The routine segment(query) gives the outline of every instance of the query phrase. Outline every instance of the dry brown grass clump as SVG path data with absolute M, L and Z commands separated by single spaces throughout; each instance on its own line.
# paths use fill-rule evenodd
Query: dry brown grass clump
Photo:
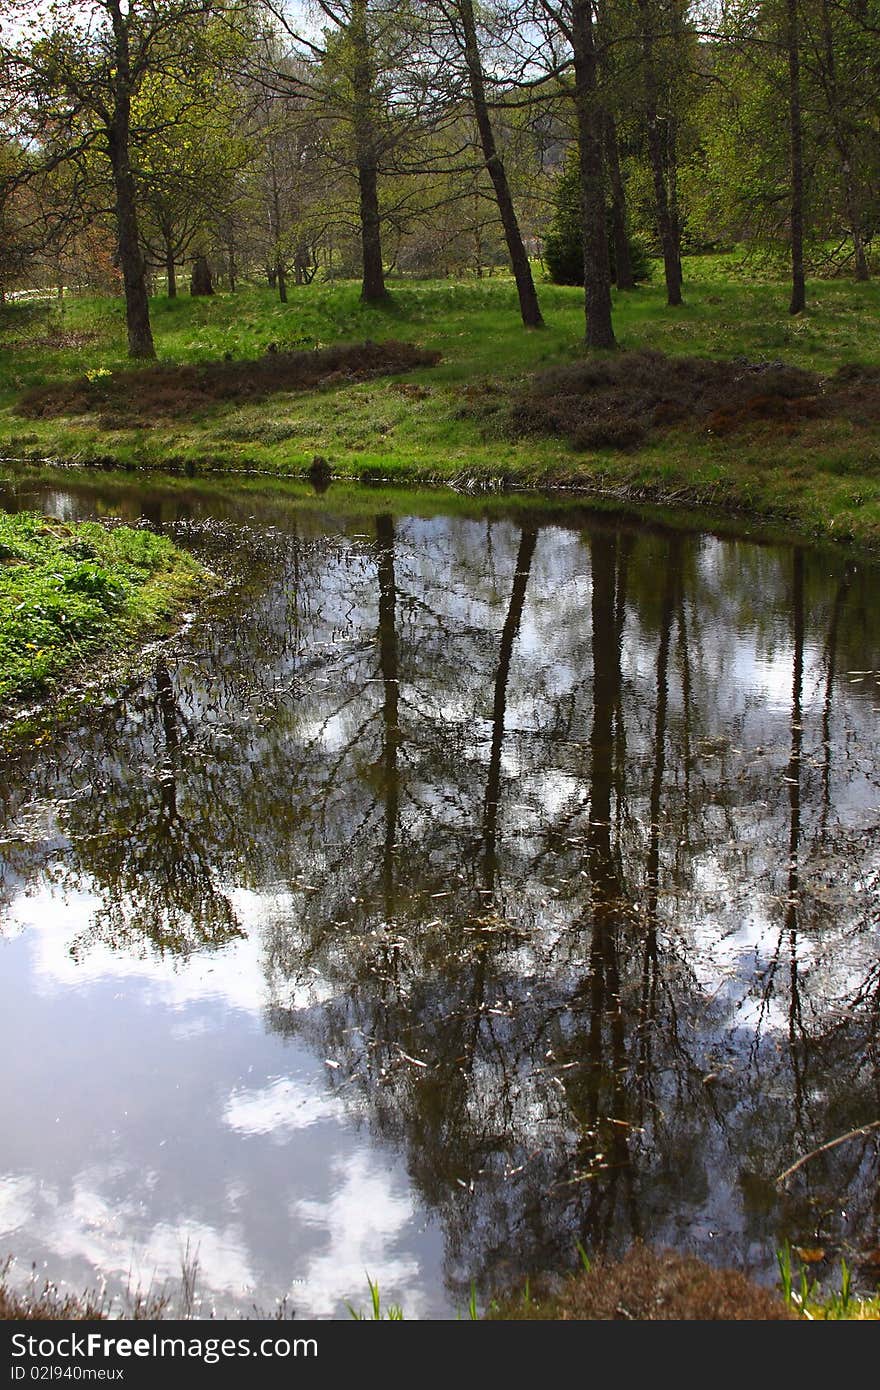
M 90 344 L 99 337 L 96 331 L 63 331 L 59 330 L 45 335 L 15 339 L 4 343 L 4 351 L 29 351 L 46 350 L 50 351 L 77 350 Z
M 539 373 L 520 392 L 507 411 L 507 424 L 516 435 L 549 434 L 565 437 L 575 449 L 638 447 L 652 434 L 674 426 L 691 426 L 709 434 L 726 435 L 763 423 L 771 432 L 789 436 L 805 421 L 821 416 L 840 416 L 872 423 L 880 420 L 880 369 L 846 366 L 827 380 L 812 372 L 780 362 L 751 363 L 744 358 L 721 360 L 698 357 L 670 357 L 656 351 L 640 351 L 589 360 Z
M 164 418 L 189 417 L 193 412 L 219 402 L 260 401 L 275 393 L 354 383 L 375 377 L 437 364 L 441 355 L 409 343 L 393 341 L 334 346 L 312 351 L 270 351 L 256 360 L 226 360 L 190 365 L 163 365 L 127 370 L 32 388 L 22 395 L 15 412 L 30 419 L 99 413 L 107 427 L 126 428 Z
M 71 1294 L 62 1295 L 49 1283 L 40 1288 L 18 1293 L 4 1285 L 0 1285 L 0 1320 L 54 1321 L 59 1320 L 104 1320 L 107 1316 L 106 1302 L 95 1294 L 89 1293 L 79 1296 Z
M 81 1294 L 63 1293 L 47 1279 L 41 1286 L 34 1281 L 28 1289 L 11 1288 L 8 1282 L 9 1262 L 0 1268 L 0 1321 L 76 1321 L 105 1320 L 122 1317 L 134 1320 L 158 1320 L 172 1315 L 169 1297 L 162 1293 L 131 1292 L 114 1304 L 107 1296 L 88 1290 Z M 185 1268 L 182 1283 L 185 1293 L 187 1272 Z M 192 1309 L 184 1306 L 184 1313 L 188 1316 Z
M 620 1262 L 597 1260 L 588 1272 L 572 1277 L 560 1293 L 543 1299 L 515 1297 L 503 1300 L 490 1316 L 503 1320 L 790 1320 L 796 1316 L 778 1294 L 758 1286 L 738 1270 L 713 1268 L 697 1258 L 667 1250 L 655 1251 L 636 1243 Z

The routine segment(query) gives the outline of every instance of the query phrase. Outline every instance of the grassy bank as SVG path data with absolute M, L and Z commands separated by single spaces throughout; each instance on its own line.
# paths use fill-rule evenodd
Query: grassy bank
M 145 638 L 168 630 L 203 584 L 205 571 L 189 556 L 150 531 L 121 527 L 108 529 L 97 523 L 69 525 L 29 512 L 12 515 L 0 513 L 0 719 L 8 721 L 20 713 L 24 702 L 62 691 L 96 655 L 115 662 L 130 654 Z
M 874 408 L 825 409 L 825 382 L 847 363 L 880 367 L 880 287 L 839 281 L 812 283 L 807 314 L 789 317 L 785 284 L 762 281 L 734 258 L 703 258 L 686 263 L 686 304 L 669 310 L 659 283 L 615 297 L 616 328 L 624 350 L 744 360 L 751 368 L 781 361 L 810 373 L 810 408 L 727 413 L 718 429 L 718 412 L 654 414 L 652 429 L 619 433 L 580 434 L 574 443 L 558 430 L 510 428 L 522 399 L 529 400 L 534 374 L 572 367 L 582 356 L 582 292 L 573 288 L 541 286 L 547 329 L 528 333 L 520 325 L 510 280 L 404 282 L 394 286 L 389 308 L 365 308 L 354 284 L 314 285 L 293 291 L 287 307 L 258 287 L 205 300 L 154 300 L 152 314 L 161 367 L 260 359 L 339 344 L 393 339 L 442 354 L 441 363 L 361 380 L 342 370 L 309 390 L 286 386 L 260 398 L 246 393 L 221 399 L 164 396 L 151 414 L 107 383 L 127 368 L 120 302 L 71 299 L 62 317 L 56 309 L 7 308 L 0 324 L 0 457 L 199 471 L 214 468 L 298 476 L 321 457 L 335 475 L 371 481 L 455 483 L 460 487 L 573 487 L 620 501 L 710 507 L 789 522 L 803 532 L 880 545 L 880 446 Z M 24 395 L 51 382 L 83 383 L 48 413 L 19 413 Z M 625 358 L 618 373 L 619 400 L 629 388 Z
M 880 1296 L 858 1296 L 850 1290 L 845 1264 L 842 1290 L 824 1294 L 814 1282 L 801 1280 L 797 1287 L 779 1254 L 782 1277 L 776 1290 L 759 1285 L 738 1270 L 714 1267 L 693 1256 L 636 1244 L 620 1260 L 584 1260 L 586 1269 L 561 1281 L 552 1289 L 527 1287 L 507 1297 L 493 1298 L 481 1317 L 474 1288 L 467 1309 L 459 1311 L 458 1320 L 522 1321 L 623 1320 L 637 1321 L 880 1320 Z M 76 1320 L 131 1318 L 154 1320 L 196 1317 L 195 1270 L 184 1265 L 179 1291 L 168 1289 L 158 1294 L 132 1294 L 116 1303 L 105 1295 L 62 1293 L 49 1282 L 18 1290 L 9 1285 L 7 1271 L 0 1269 L 0 1320 Z M 348 1303 L 349 1315 L 357 1320 L 406 1320 L 406 1308 L 383 1302 L 380 1285 L 367 1275 L 370 1305 Z M 297 1316 L 284 1300 L 271 1313 L 255 1308 L 255 1316 L 282 1319 Z
M 854 1295 L 847 1266 L 843 1263 L 841 1290 L 825 1292 L 802 1265 L 799 1276 L 789 1250 L 779 1253 L 781 1279 L 775 1290 L 757 1284 L 739 1270 L 711 1266 L 694 1256 L 666 1250 L 656 1250 L 637 1243 L 619 1260 L 583 1260 L 587 1268 L 548 1289 L 528 1288 L 492 1302 L 486 1317 L 492 1320 L 511 1321 L 627 1320 L 640 1321 L 677 1320 L 805 1320 L 877 1320 L 880 1316 L 880 1297 Z

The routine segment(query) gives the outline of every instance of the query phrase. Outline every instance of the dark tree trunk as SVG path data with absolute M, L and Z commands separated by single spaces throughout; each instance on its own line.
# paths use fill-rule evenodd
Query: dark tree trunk
M 844 212 L 853 240 L 855 280 L 862 282 L 869 280 L 869 273 L 853 172 L 851 144 L 843 115 L 843 104 L 837 81 L 837 69 L 832 22 L 828 0 L 822 0 L 821 12 L 824 61 L 819 64 L 820 75 L 825 92 L 827 108 L 834 131 L 834 137 L 843 177 Z
M 125 295 L 126 317 L 129 356 L 136 358 L 154 358 L 156 354 L 151 330 L 144 260 L 141 251 L 136 212 L 134 180 L 130 168 L 127 149 L 122 148 L 123 138 L 113 131 L 110 138 L 116 200 L 116 217 L 119 257 Z
M 658 921 L 660 877 L 661 801 L 664 780 L 668 701 L 668 674 L 671 632 L 675 600 L 679 587 L 681 567 L 681 542 L 676 538 L 668 547 L 656 672 L 656 693 L 654 743 L 654 761 L 649 808 L 649 837 L 646 867 L 645 937 L 642 961 L 642 980 L 640 1004 L 640 1024 L 639 1073 L 641 1077 L 649 1077 L 651 1070 L 651 1030 L 648 1024 L 655 1014 L 657 985 L 659 972 Z
M 472 0 L 458 0 L 458 8 L 462 23 L 470 89 L 485 165 L 492 181 L 518 294 L 522 320 L 525 327 L 542 327 L 543 323 L 528 257 L 522 238 L 504 165 L 497 149 L 486 98 L 485 85 Z
M 206 257 L 200 254 L 196 256 L 193 266 L 190 288 L 190 292 L 193 297 L 213 295 L 214 291 L 213 282 L 210 268 Z
M 368 303 L 380 303 L 387 298 L 382 257 L 377 170 L 375 160 L 364 143 L 358 157 L 358 174 L 363 272 L 361 298 Z
M 607 111 L 604 116 L 604 133 L 605 154 L 611 192 L 612 238 L 614 249 L 615 281 L 618 289 L 627 290 L 635 288 L 628 239 L 625 191 L 620 166 L 616 124 L 613 115 Z
M 287 303 L 287 290 L 284 260 L 280 247 L 280 242 L 282 231 L 281 202 L 274 152 L 274 148 L 271 152 L 271 176 L 272 180 L 271 191 L 272 196 L 271 211 L 271 231 L 274 244 L 274 261 L 270 278 L 271 287 L 278 289 L 280 303 Z
M 681 213 L 678 192 L 678 124 L 674 115 L 670 110 L 667 121 L 666 166 L 668 176 L 670 217 L 677 257 L 679 284 L 684 285 L 682 258 L 682 236 Z M 671 35 L 677 44 L 681 39 L 683 10 L 678 4 L 672 4 L 670 12 Z
M 572 11 L 572 36 L 575 80 L 574 97 L 576 109 L 583 225 L 586 344 L 589 349 L 612 349 L 616 347 L 612 318 L 609 253 L 605 214 L 604 185 L 602 155 L 602 120 L 597 91 L 597 60 L 590 0 L 574 0 Z
M 793 665 L 790 757 L 786 772 L 789 800 L 788 889 L 786 897 L 785 924 L 790 940 L 794 963 L 799 901 L 799 852 L 801 829 L 801 767 L 803 738 L 802 701 L 805 637 L 804 604 L 804 573 L 803 550 L 795 547 L 793 561 Z M 797 1002 L 793 993 L 792 1006 Z
M 657 224 L 663 258 L 668 305 L 673 306 L 681 305 L 680 253 L 669 203 L 662 136 L 660 130 L 657 76 L 654 61 L 653 19 L 650 8 L 650 0 L 637 0 L 640 16 L 645 111 L 648 145 L 653 181 Z
M 681 215 L 678 194 L 677 135 L 677 125 L 675 119 L 670 116 L 667 121 L 666 162 L 669 196 L 669 212 L 673 243 L 676 251 L 678 280 L 681 287 L 684 283 L 682 257 Z
M 174 253 L 171 243 L 170 237 L 165 236 L 165 255 L 167 286 L 167 294 L 169 298 L 177 298 L 177 288 Z
M 590 738 L 590 792 L 586 866 L 589 875 L 592 927 L 589 950 L 589 969 L 577 1004 L 588 1013 L 577 1028 L 577 1056 L 584 1070 L 578 1084 L 579 1116 L 586 1130 L 595 1126 L 604 1115 L 624 1122 L 611 1140 L 610 1156 L 615 1182 L 624 1177 L 629 1162 L 625 1125 L 629 1118 L 626 1085 L 626 1049 L 623 1022 L 619 960 L 620 911 L 625 895 L 620 877 L 618 853 L 612 841 L 615 793 L 618 802 L 621 794 L 613 758 L 615 717 L 620 703 L 621 666 L 615 609 L 615 564 L 618 548 L 613 534 L 601 533 L 591 543 L 593 688 L 593 720 Z M 583 1229 L 583 1238 L 593 1244 L 598 1234 L 591 1221 Z
M 116 69 L 113 113 L 107 131 L 115 198 L 115 211 L 119 257 L 124 287 L 129 357 L 137 358 L 155 358 L 156 353 L 151 330 L 144 260 L 141 251 L 137 217 L 135 183 L 130 162 L 130 131 L 131 77 L 127 22 L 118 0 L 111 0 L 109 8 L 114 34 L 114 56 Z
M 853 240 L 854 254 L 854 274 L 857 282 L 867 282 L 870 276 L 860 218 L 856 203 L 853 185 L 850 160 L 848 156 L 842 161 L 845 183 L 846 212 Z
M 793 316 L 805 310 L 805 279 L 803 254 L 804 213 L 803 149 L 800 92 L 800 62 L 797 0 L 786 0 L 786 41 L 788 53 L 789 83 L 791 207 L 790 218 L 792 293 L 789 310 Z
M 483 886 L 487 893 L 494 891 L 497 860 L 498 813 L 501 791 L 501 774 L 508 684 L 514 643 L 520 627 L 531 565 L 537 543 L 537 531 L 533 526 L 522 530 L 507 615 L 502 630 L 494 690 L 492 724 L 492 737 L 483 816 Z
M 380 303 L 387 299 L 381 248 L 381 228 L 378 193 L 378 161 L 373 116 L 373 74 L 366 18 L 366 0 L 353 0 L 349 27 L 349 34 L 354 55 L 352 74 L 353 101 L 353 117 L 359 197 L 363 271 L 361 298 L 365 303 Z
M 383 850 L 383 884 L 386 921 L 394 918 L 395 858 L 399 815 L 400 785 L 398 754 L 402 740 L 399 718 L 399 661 L 396 622 L 395 539 L 393 517 L 383 514 L 376 517 L 376 535 L 378 552 L 377 573 L 379 588 L 379 645 L 380 667 L 383 689 L 383 742 L 382 779 L 385 804 L 385 836 Z

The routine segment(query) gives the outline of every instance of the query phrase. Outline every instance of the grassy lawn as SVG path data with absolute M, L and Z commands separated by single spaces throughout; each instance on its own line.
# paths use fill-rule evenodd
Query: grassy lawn
M 0 514 L 0 719 L 14 717 L 25 700 L 56 692 L 98 654 L 109 661 L 129 654 L 148 636 L 163 632 L 180 616 L 183 605 L 197 593 L 206 573 L 199 564 L 164 538 L 143 530 L 120 526 L 109 529 L 97 523 L 66 524 L 32 513 Z
M 634 447 L 574 447 L 557 433 L 520 435 L 504 428 L 502 404 L 536 372 L 573 365 L 583 357 L 582 291 L 542 284 L 540 291 L 547 328 L 535 333 L 521 329 L 511 280 L 495 276 L 481 281 L 392 282 L 392 304 L 380 310 L 361 306 L 356 283 L 292 288 L 288 306 L 280 305 L 268 289 L 252 287 L 210 299 L 153 300 L 153 322 L 160 364 L 214 363 L 346 343 L 395 339 L 442 353 L 440 365 L 355 382 L 338 373 L 318 389 L 281 390 L 263 399 L 182 400 L 148 422 L 119 408 L 28 418 L 14 412 L 24 391 L 45 384 L 91 377 L 94 385 L 127 368 L 121 301 L 69 299 L 65 311 L 8 306 L 0 318 L 0 457 L 197 471 L 212 468 L 300 475 L 320 456 L 337 476 L 396 482 L 453 482 L 466 489 L 507 483 L 527 487 L 572 486 L 622 501 L 703 506 L 791 522 L 804 532 L 880 545 L 880 441 L 874 419 L 839 414 L 792 420 L 750 419 L 720 435 L 699 422 L 674 420 Z M 660 282 L 615 297 L 615 322 L 621 348 L 766 363 L 780 361 L 829 377 L 847 362 L 880 367 L 880 286 L 840 280 L 810 283 L 807 314 L 789 317 L 786 284 L 764 280 L 735 256 L 686 261 L 686 304 L 667 309 Z

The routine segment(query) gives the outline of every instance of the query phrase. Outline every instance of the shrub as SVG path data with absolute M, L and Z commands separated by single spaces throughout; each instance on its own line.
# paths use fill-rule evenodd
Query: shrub
M 584 285 L 584 275 L 579 163 L 576 156 L 567 160 L 557 183 L 555 194 L 555 210 L 552 224 L 544 243 L 544 259 L 550 279 L 553 283 L 571 285 Z M 650 262 L 645 244 L 637 237 L 629 236 L 628 240 L 633 273 L 636 283 L 649 280 L 651 273 Z M 613 240 L 610 231 L 610 217 L 609 213 L 609 252 L 612 280 L 616 280 L 616 271 Z

